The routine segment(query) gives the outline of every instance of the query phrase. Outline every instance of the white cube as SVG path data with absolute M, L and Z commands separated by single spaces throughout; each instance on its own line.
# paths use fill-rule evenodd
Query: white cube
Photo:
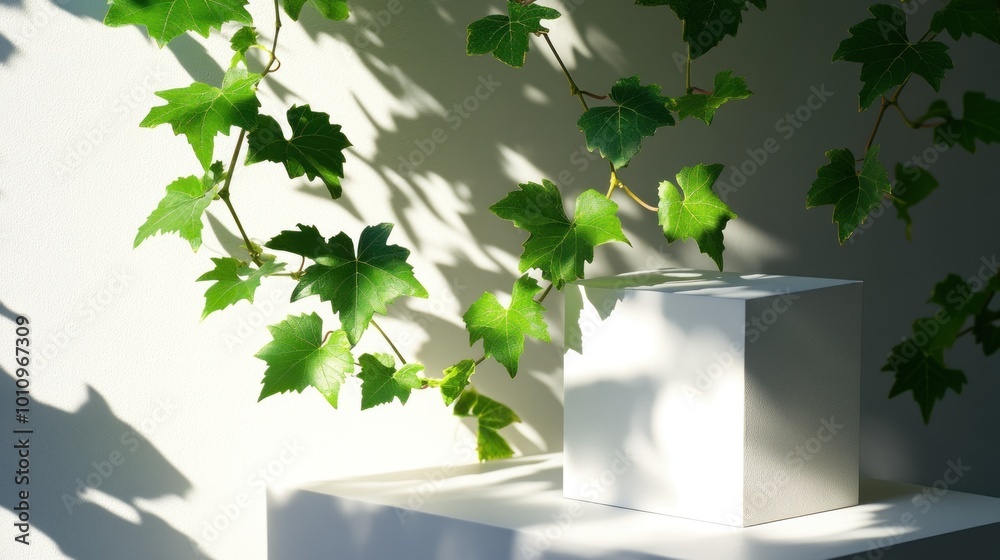
M 740 527 L 856 505 L 858 501 L 862 283 L 854 281 L 670 269 L 585 280 L 566 287 L 564 497 Z

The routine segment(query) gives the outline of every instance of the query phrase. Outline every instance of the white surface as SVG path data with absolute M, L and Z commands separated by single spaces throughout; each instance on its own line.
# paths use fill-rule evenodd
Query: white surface
M 264 283 L 253 308 L 245 302 L 199 323 L 205 285 L 193 283 L 232 243 L 230 219 L 221 206 L 211 209 L 205 244 L 196 255 L 179 238 L 154 238 L 132 251 L 134 234 L 172 180 L 197 168 L 189 147 L 166 127 L 138 128 L 149 107 L 162 103 L 152 92 L 218 78 L 229 53 L 230 26 L 207 42 L 198 36 L 161 50 L 137 28 L 106 29 L 100 22 L 107 4 L 100 0 L 4 0 L 0 2 L 0 169 L 1 314 L 28 313 L 35 324 L 33 343 L 46 358 L 33 375 L 36 407 L 34 543 L 29 551 L 14 548 L 6 530 L 0 533 L 0 559 L 195 559 L 192 542 L 210 559 L 261 560 L 265 555 L 263 486 L 473 460 L 466 433 L 430 391 L 413 397 L 405 410 L 393 405 L 359 415 L 345 388 L 342 409 L 334 413 L 318 395 L 280 396 L 256 404 L 263 364 L 251 355 L 268 340 L 264 325 L 314 308 L 310 301 L 288 306 L 289 284 Z M 330 203 L 320 183 L 288 179 L 281 166 L 264 163 L 238 170 L 232 196 L 252 237 L 262 240 L 301 221 L 355 236 L 366 223 L 397 222 L 391 241 L 414 249 L 413 263 L 432 298 L 395 307 L 385 323 L 405 353 L 425 361 L 431 374 L 463 357 L 472 357 L 459 316 L 484 291 L 510 291 L 524 234 L 485 210 L 522 181 L 555 180 L 572 196 L 607 185 L 607 166 L 590 159 L 575 123 L 580 109 L 541 40 L 536 38 L 524 69 L 511 70 L 489 57 L 466 57 L 464 25 L 485 13 L 484 3 L 464 0 L 403 1 L 404 11 L 385 23 L 386 0 L 352 2 L 356 19 L 345 24 L 319 24 L 311 4 L 302 9 L 308 29 L 286 20 L 279 47 L 282 67 L 262 89 L 263 112 L 279 118 L 293 102 L 333 114 L 355 146 L 347 155 L 344 204 Z M 955 488 L 1000 493 L 1000 447 L 986 427 L 997 425 L 1000 378 L 972 345 L 956 347 L 954 364 L 969 373 L 970 385 L 961 397 L 947 396 L 926 428 L 911 398 L 886 399 L 892 376 L 879 372 L 887 350 L 909 331 L 913 318 L 934 312 L 920 304 L 948 270 L 969 278 L 997 252 L 992 228 L 1000 198 L 995 182 L 996 146 L 982 146 L 974 158 L 957 149 L 923 158 L 931 132 L 914 133 L 889 114 L 878 135 L 886 165 L 920 156 L 943 185 L 914 211 L 914 240 L 907 242 L 890 206 L 852 243 L 838 247 L 828 207 L 806 211 L 803 200 L 827 149 L 863 144 L 875 115 L 857 113 L 858 65 L 829 60 L 848 27 L 866 17 L 867 0 L 835 2 L 771 2 L 765 14 L 750 9 L 738 34 L 694 64 L 693 79 L 708 88 L 716 71 L 731 69 L 747 79 L 755 97 L 723 106 L 711 128 L 691 118 L 658 132 L 620 177 L 650 202 L 659 182 L 698 162 L 724 164 L 720 190 L 740 217 L 725 229 L 728 270 L 859 278 L 866 281 L 864 467 L 873 477 L 934 482 L 958 456 L 973 467 Z M 681 25 L 666 10 L 624 7 L 631 2 L 538 0 L 565 13 L 547 27 L 583 88 L 603 93 L 619 78 L 639 74 L 677 96 L 683 76 L 673 65 Z M 477 388 L 514 407 L 526 424 L 504 432 L 524 452 L 560 449 L 562 437 L 562 376 L 559 350 L 529 341 L 517 380 L 489 361 L 477 373 Z M 634 246 L 599 246 L 589 276 L 668 266 L 711 267 L 694 243 L 666 245 L 654 216 L 617 194 L 626 233 Z M 906 108 L 917 113 L 941 97 L 958 112 L 964 90 L 1000 92 L 995 46 L 977 37 L 950 48 L 956 66 L 939 94 L 917 80 L 906 89 Z M 0 334 L 0 429 L 9 430 L 13 324 L 1 318 Z M 397 177 L 398 157 L 409 155 L 439 127 L 448 135 L 414 177 Z M 445 116 L 479 88 L 481 76 L 503 84 L 454 130 Z M 0 527 L 11 528 L 11 453 L 0 455 Z M 103 483 L 68 513 L 61 500 L 92 474 Z M 250 1 L 262 36 L 270 38 L 270 1 Z M 936 4 L 928 1 L 908 20 L 912 31 L 927 24 Z M 771 137 L 781 146 L 760 166 L 749 156 Z M 127 458 L 107 479 L 98 472 L 115 452 Z M 820 89 L 833 94 L 816 111 L 804 106 Z M 785 117 L 800 110 L 812 117 L 793 130 Z M 552 294 L 545 303 L 558 324 L 562 299 Z M 228 156 L 234 135 L 217 140 L 218 155 Z M 741 164 L 755 172 L 739 181 Z
M 391 474 L 310 484 L 269 493 L 269 558 L 328 559 L 333 551 L 342 560 L 381 560 L 394 557 L 416 560 L 614 559 L 633 560 L 822 560 L 845 557 L 921 560 L 935 558 L 995 559 L 995 540 L 1000 530 L 1000 499 L 883 481 L 865 481 L 861 505 L 747 528 L 736 528 L 561 498 L 561 457 L 557 454 L 491 464 Z M 944 555 L 932 548 L 934 537 L 991 524 L 990 533 L 964 533 L 957 546 Z
M 571 498 L 737 526 L 751 525 L 857 504 L 859 452 L 861 283 L 796 277 L 727 274 L 687 270 L 657 270 L 581 282 L 567 288 L 564 409 L 565 495 Z M 609 473 L 617 478 L 614 487 L 594 483 Z

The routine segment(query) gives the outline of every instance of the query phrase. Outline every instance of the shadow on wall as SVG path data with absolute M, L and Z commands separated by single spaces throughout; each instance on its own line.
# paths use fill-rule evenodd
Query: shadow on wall
M 109 558 L 137 558 L 173 560 L 206 556 L 193 541 L 163 519 L 145 510 L 138 501 L 174 496 L 183 497 L 191 488 L 191 483 L 147 439 L 173 411 L 170 403 L 160 403 L 137 427 L 118 418 L 98 391 L 88 386 L 87 401 L 75 411 L 65 411 L 31 398 L 27 422 L 16 426 L 33 430 L 21 443 L 27 442 L 30 462 L 27 485 L 13 487 L 29 491 L 31 542 L 38 538 L 36 531 L 42 533 L 57 544 L 64 555 L 77 560 L 105 560 Z M 0 393 L 14 395 L 16 378 L 10 372 L 0 369 Z M 0 462 L 4 473 L 18 470 L 14 453 L 3 453 Z M 0 302 L 0 314 L 12 320 L 18 316 Z M 3 500 L 3 506 L 17 516 L 13 499 Z M 114 505 L 105 508 L 96 502 Z
M 33 44 L 33 38 L 45 27 L 52 24 L 53 15 L 60 10 L 82 19 L 90 19 L 102 24 L 108 9 L 108 2 L 104 0 L 50 0 L 46 3 L 34 3 L 30 5 L 24 0 L 0 0 L 0 4 L 20 8 L 24 13 L 23 18 L 16 22 L 13 29 L 8 29 L 9 36 L 0 35 L 0 64 L 6 63 L 17 54 L 18 50 L 28 50 L 32 48 L 51 48 L 51 45 Z M 186 33 L 172 41 L 166 46 L 174 55 L 178 62 L 193 79 L 211 84 L 221 83 L 224 70 L 208 53 L 200 43 Z M 114 31 L 138 33 L 152 43 L 147 36 L 145 28 L 131 26 Z

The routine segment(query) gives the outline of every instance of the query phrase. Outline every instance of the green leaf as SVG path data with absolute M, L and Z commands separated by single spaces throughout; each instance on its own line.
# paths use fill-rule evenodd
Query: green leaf
M 227 135 L 233 126 L 248 130 L 257 126 L 259 102 L 256 95 L 256 86 L 260 79 L 260 74 L 250 73 L 240 67 L 235 67 L 226 72 L 221 89 L 198 81 L 187 87 L 156 92 L 156 95 L 167 101 L 167 105 L 152 108 L 139 126 L 152 127 L 167 123 L 171 124 L 174 134 L 184 134 L 204 169 L 208 168 L 213 155 L 215 136 L 220 133 Z
M 497 431 L 521 419 L 508 407 L 494 400 L 480 394 L 473 389 L 467 389 L 456 401 L 454 407 L 454 414 L 461 417 L 474 417 L 478 419 L 477 440 L 477 449 L 479 460 L 484 461 L 511 457 L 515 453 L 506 441 Z
M 936 33 L 946 30 L 953 39 L 957 40 L 964 35 L 970 37 L 974 34 L 978 34 L 996 43 L 1000 43 L 1000 4 L 995 0 L 951 0 L 947 6 L 934 14 L 931 23 L 931 30 Z
M 134 247 L 138 247 L 144 240 L 158 233 L 167 233 L 176 232 L 181 238 L 188 240 L 193 250 L 197 251 L 202 243 L 201 233 L 203 226 L 202 215 L 216 195 L 216 188 L 224 173 L 221 162 L 215 162 L 200 181 L 195 175 L 179 178 L 166 187 L 166 194 L 138 231 L 134 241 Z
M 349 12 L 347 0 L 308 0 L 325 18 L 335 21 L 341 21 L 349 18 Z M 302 8 L 306 4 L 306 0 L 284 0 L 284 7 L 285 11 L 292 19 L 298 21 Z
M 640 151 L 642 139 L 654 135 L 657 128 L 675 124 L 669 109 L 670 99 L 660 95 L 660 86 L 655 84 L 641 86 L 639 76 L 619 79 L 611 91 L 610 98 L 616 105 L 612 107 L 592 107 L 580 117 L 577 124 L 584 133 L 589 151 L 600 149 L 603 156 L 613 163 L 616 169 L 626 167 L 632 158 Z
M 201 319 L 205 318 L 214 311 L 221 310 L 242 300 L 246 300 L 252 303 L 256 289 L 260 286 L 261 279 L 284 269 L 285 265 L 274 261 L 266 261 L 258 268 L 251 268 L 244 262 L 232 257 L 212 258 L 215 268 L 199 277 L 196 281 L 216 281 L 205 293 L 206 303 Z
M 291 107 L 287 112 L 287 119 L 292 129 L 292 136 L 286 140 L 279 124 L 270 116 L 260 115 L 259 126 L 249 134 L 248 141 L 249 145 L 246 163 L 250 164 L 266 160 L 284 164 L 289 178 L 296 178 L 306 174 L 311 181 L 318 176 L 326 186 L 331 197 L 335 199 L 341 196 L 340 178 L 344 177 L 343 166 L 345 159 L 342 151 L 352 145 L 341 131 L 341 126 L 331 124 L 329 114 L 312 111 L 308 105 Z
M 849 149 L 836 149 L 825 152 L 831 163 L 819 168 L 817 172 L 818 177 L 813 183 L 807 197 L 807 208 L 830 204 L 834 205 L 833 219 L 838 225 L 838 238 L 842 245 L 891 190 L 886 170 L 878 160 L 879 146 L 875 145 L 870 148 L 865 156 L 860 173 L 855 171 L 855 157 Z
M 923 119 L 938 117 L 945 119 L 944 123 L 934 129 L 934 141 L 951 146 L 957 143 L 971 153 L 975 153 L 977 140 L 985 144 L 1000 142 L 1000 102 L 987 98 L 984 93 L 968 91 L 963 95 L 963 119 L 955 119 L 944 100 L 934 101 Z
M 466 359 L 448 368 L 444 371 L 444 375 L 440 383 L 440 390 L 445 404 L 449 405 L 460 396 L 468 385 L 470 377 L 476 372 L 476 362 L 470 359 Z
M 736 36 L 742 20 L 742 11 L 747 10 L 747 0 L 636 0 L 636 4 L 642 6 L 669 6 L 684 23 L 683 40 L 690 46 L 691 58 L 698 58 L 719 44 L 726 35 Z M 761 10 L 766 9 L 766 0 L 752 0 L 748 2 Z
M 1000 327 L 996 323 L 1000 318 L 1000 311 L 993 311 L 985 307 L 976 315 L 973 326 L 973 333 L 975 341 L 983 347 L 983 351 L 986 356 L 990 356 L 1000 350 Z
M 952 347 L 968 319 L 976 315 L 980 312 L 988 298 L 989 290 L 974 291 L 971 285 L 958 275 L 950 274 L 936 285 L 928 302 L 942 306 L 943 313 L 939 312 L 935 317 L 920 325 L 914 323 L 914 332 L 923 331 L 929 338 L 927 345 L 930 350 L 939 351 Z
M 207 38 L 211 29 L 221 29 L 222 24 L 231 21 L 246 24 L 252 23 L 252 17 L 244 8 L 248 0 L 111 0 L 104 22 L 108 26 L 115 27 L 133 24 L 145 26 L 150 37 L 154 38 L 161 47 L 176 37 L 190 31 L 195 31 Z
M 315 295 L 331 303 L 333 311 L 339 313 L 341 323 L 352 345 L 356 344 L 375 313 L 386 314 L 386 306 L 401 296 L 427 297 L 427 292 L 414 276 L 411 267 L 406 261 L 410 251 L 397 245 L 387 245 L 386 241 L 392 229 L 391 223 L 365 227 L 359 238 L 357 257 L 350 236 L 342 232 L 315 248 L 315 264 L 307 268 L 292 293 L 292 301 Z
M 753 94 L 747 87 L 744 78 L 732 75 L 732 69 L 717 74 L 714 81 L 714 91 L 710 94 L 688 94 L 673 100 L 672 108 L 677 111 L 681 120 L 690 117 L 696 118 L 710 125 L 714 118 L 715 113 L 722 105 L 731 100 L 746 99 Z
M 524 348 L 524 340 L 527 335 L 542 341 L 549 341 L 549 335 L 543 315 L 545 308 L 533 298 L 542 290 L 535 279 L 523 274 L 514 284 L 511 305 L 505 309 L 493 294 L 485 293 L 468 309 L 463 318 L 470 336 L 470 345 L 482 338 L 485 355 L 494 358 L 505 367 L 512 378 L 516 376 L 519 360 Z
M 562 199 L 557 187 L 548 180 L 543 180 L 542 184 L 530 183 L 519 184 L 520 190 L 509 193 L 504 199 L 491 206 L 490 210 L 501 219 L 510 220 L 518 227 L 530 233 L 529 237 L 524 243 L 519 268 L 522 273 L 534 267 L 542 270 L 542 277 L 552 282 L 560 290 L 566 283 L 584 277 L 584 262 L 593 262 L 593 250 L 595 246 L 614 241 L 629 243 L 621 228 L 621 223 L 617 216 L 618 205 L 596 191 L 588 189 L 577 198 L 574 220 L 570 221 L 563 210 Z
M 738 217 L 717 195 L 711 188 L 725 167 L 720 164 L 699 164 L 693 167 L 683 167 L 676 177 L 678 187 L 668 181 L 660 182 L 659 193 L 658 220 L 669 243 L 695 238 L 701 252 L 709 255 L 721 271 L 723 267 L 724 236 L 723 232 L 729 220 Z
M 907 339 L 893 348 L 882 371 L 895 371 L 895 381 L 889 393 L 889 399 L 909 391 L 920 408 L 924 422 L 928 424 L 936 401 L 943 399 L 948 389 L 960 394 L 967 381 L 965 374 L 960 370 L 949 368 L 945 365 L 939 352 L 929 352 L 919 346 L 914 339 Z
M 243 26 L 233 35 L 230 41 L 231 48 L 235 53 L 231 62 L 230 68 L 234 68 L 240 63 L 247 65 L 246 53 L 249 49 L 259 45 L 258 40 L 258 35 L 255 28 L 251 26 Z
M 925 170 L 915 166 L 897 163 L 895 170 L 896 183 L 892 189 L 892 202 L 896 208 L 898 217 L 906 223 L 906 239 L 912 239 L 912 220 L 908 210 L 924 199 L 934 190 L 938 187 L 938 182 L 930 173 Z
M 278 324 L 267 326 L 274 339 L 262 348 L 255 356 L 267 363 L 260 400 L 272 395 L 289 391 L 301 392 L 308 386 L 314 386 L 335 409 L 338 404 L 339 389 L 348 375 L 354 373 L 354 360 L 346 333 L 342 330 L 333 331 L 323 341 L 323 326 L 321 318 L 316 313 L 307 315 L 289 316 Z
M 412 390 L 420 388 L 421 384 L 417 374 L 424 370 L 424 366 L 417 364 L 405 364 L 398 371 L 395 367 L 395 361 L 391 355 L 380 353 L 373 354 L 363 354 L 359 359 L 361 370 L 357 377 L 361 380 L 362 403 L 360 407 L 364 410 L 383 404 L 391 403 L 394 398 L 398 398 L 401 404 L 406 404 Z
M 893 87 L 903 84 L 912 73 L 924 78 L 937 91 L 946 71 L 954 67 L 945 44 L 935 41 L 909 42 L 906 30 L 906 15 L 899 7 L 880 4 L 869 7 L 869 12 L 875 17 L 864 21 L 850 28 L 851 37 L 842 40 L 832 59 L 862 63 L 861 78 L 863 85 L 859 97 L 860 109 L 864 110 Z
M 541 19 L 551 20 L 560 17 L 560 13 L 554 9 L 534 4 L 523 5 L 511 0 L 507 0 L 508 15 L 491 15 L 471 23 L 467 28 L 467 55 L 479 55 L 490 53 L 498 60 L 516 68 L 522 67 L 529 49 L 529 35 L 535 33 L 545 33 L 549 30 L 541 25 Z
M 290 230 L 284 230 L 265 244 L 267 248 L 288 252 L 314 260 L 319 256 L 329 253 L 329 249 L 324 238 L 315 226 L 305 226 L 297 223 L 298 231 Z

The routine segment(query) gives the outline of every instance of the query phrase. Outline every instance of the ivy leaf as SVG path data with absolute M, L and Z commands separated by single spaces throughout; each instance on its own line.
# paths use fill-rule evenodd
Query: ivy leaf
M 654 135 L 657 128 L 676 124 L 669 110 L 670 99 L 660 95 L 660 86 L 655 84 L 641 86 L 639 76 L 619 79 L 611 91 L 610 97 L 615 103 L 615 107 L 592 107 L 580 117 L 577 124 L 584 133 L 589 151 L 600 149 L 603 156 L 612 162 L 616 169 L 626 167 L 633 156 L 640 151 L 642 139 Z
M 947 6 L 934 14 L 931 23 L 931 30 L 936 33 L 946 30 L 953 39 L 957 40 L 964 35 L 970 37 L 974 34 L 979 34 L 996 43 L 1000 43 L 1000 4 L 995 0 L 951 0 Z
M 519 267 L 521 273 L 533 268 L 541 269 L 543 278 L 552 282 L 560 290 L 566 283 L 584 277 L 584 262 L 593 262 L 593 249 L 598 245 L 613 241 L 620 241 L 630 244 L 621 229 L 621 223 L 617 216 L 618 205 L 596 191 L 588 189 L 577 198 L 574 218 L 572 222 L 566 217 L 558 188 L 548 180 L 543 180 L 542 184 L 530 183 L 519 184 L 520 190 L 511 192 L 502 200 L 491 206 L 490 210 L 501 219 L 510 220 L 519 228 L 529 232 L 531 236 L 524 242 Z
M 504 366 L 512 378 L 516 376 L 519 360 L 524 348 L 524 340 L 527 335 L 542 341 L 549 341 L 549 334 L 543 316 L 545 308 L 533 298 L 542 290 L 537 281 L 527 275 L 523 275 L 515 282 L 510 307 L 504 308 L 492 293 L 485 293 L 468 309 L 463 318 L 470 336 L 470 345 L 482 338 L 485 355 L 491 356 Z
M 401 404 L 406 404 L 412 390 L 420 388 L 421 384 L 417 374 L 425 369 L 423 365 L 410 363 L 397 370 L 395 366 L 394 358 L 387 354 L 378 353 L 374 354 L 363 354 L 359 359 L 361 370 L 357 377 L 362 380 L 361 391 L 362 395 L 361 409 L 365 410 L 383 404 L 391 403 L 394 398 L 398 398 Z
M 232 21 L 250 25 L 252 18 L 244 7 L 248 0 L 112 0 L 104 21 L 107 26 L 115 27 L 133 24 L 145 26 L 150 37 L 154 38 L 161 48 L 174 38 L 189 31 L 195 31 L 204 37 L 208 37 L 211 29 L 221 29 L 221 24 Z
M 266 261 L 258 268 L 251 268 L 244 262 L 232 257 L 210 259 L 215 263 L 215 268 L 199 277 L 196 281 L 216 281 L 205 293 L 206 303 L 201 319 L 204 319 L 214 311 L 221 310 L 242 300 L 246 300 L 252 303 L 256 289 L 260 286 L 261 279 L 284 269 L 285 265 L 274 261 Z
M 384 223 L 376 226 L 368 226 L 361 233 L 356 257 L 353 243 L 349 236 L 342 232 L 331 238 L 315 251 L 315 264 L 307 268 L 292 293 L 292 302 L 315 294 L 323 301 L 329 301 L 334 312 L 338 312 L 344 329 L 352 346 L 356 344 L 375 313 L 385 314 L 387 305 L 402 296 L 427 297 L 427 292 L 414 276 L 411 267 L 406 261 L 410 251 L 397 245 L 387 245 L 386 241 L 392 229 L 392 224 Z
M 477 440 L 477 449 L 479 461 L 485 461 L 511 457 L 514 453 L 512 448 L 498 432 L 502 428 L 520 420 L 516 414 L 508 407 L 494 400 L 480 394 L 473 389 L 466 389 L 454 404 L 454 414 L 461 417 L 474 417 L 478 419 Z
M 231 47 L 235 54 L 232 59 L 230 68 L 234 68 L 240 63 L 247 65 L 246 54 L 249 49 L 259 45 L 258 40 L 258 35 L 255 28 L 251 26 L 243 26 L 233 35 L 230 41 Z
M 944 123 L 934 129 L 934 141 L 951 146 L 957 143 L 972 154 L 976 152 L 976 140 L 986 144 L 1000 142 L 1000 102 L 987 98 L 984 93 L 969 91 L 963 97 L 963 119 L 955 119 L 945 101 L 941 100 L 933 102 L 923 119 L 938 117 L 945 119 Z
M 927 171 L 915 166 L 897 163 L 895 170 L 896 183 L 892 191 L 892 202 L 896 208 L 898 217 L 906 223 L 906 239 L 912 239 L 912 220 L 908 210 L 924 199 L 939 186 L 937 180 Z
M 834 205 L 833 219 L 838 225 L 838 240 L 842 245 L 867 217 L 881 202 L 883 196 L 890 193 L 891 189 L 886 170 L 878 160 L 879 146 L 875 145 L 870 148 L 865 156 L 860 173 L 855 171 L 855 157 L 849 149 L 836 149 L 825 152 L 830 163 L 819 168 L 817 172 L 818 176 L 807 195 L 807 208 L 830 204 Z
M 909 42 L 906 31 L 906 15 L 898 6 L 878 4 L 868 8 L 874 18 L 865 20 L 849 29 L 851 36 L 841 42 L 833 57 L 833 61 L 840 60 L 862 63 L 861 78 L 863 86 L 859 95 L 860 109 L 864 110 L 893 87 L 903 84 L 909 76 L 914 73 L 922 77 L 937 91 L 947 70 L 953 68 L 953 62 L 947 52 L 948 48 L 945 44 L 935 41 Z
M 715 113 L 722 105 L 731 100 L 746 99 L 753 94 L 747 87 L 744 78 L 733 75 L 732 69 L 717 74 L 714 80 L 714 91 L 710 94 L 688 94 L 674 100 L 673 107 L 678 113 L 681 120 L 690 117 L 694 117 L 710 125 L 714 118 Z
M 636 4 L 642 6 L 669 6 L 684 23 L 683 40 L 690 46 L 692 59 L 698 58 L 719 44 L 726 35 L 735 36 L 742 21 L 742 12 L 747 10 L 747 0 L 636 0 Z M 750 0 L 748 1 L 760 10 L 766 9 L 766 0 Z
M 294 390 L 300 393 L 308 386 L 314 386 L 335 409 L 338 404 L 339 389 L 348 375 L 354 372 L 354 360 L 346 333 L 342 330 L 332 331 L 324 342 L 322 320 L 316 313 L 307 315 L 289 316 L 278 324 L 267 326 L 274 339 L 262 348 L 255 356 L 268 364 L 263 381 L 263 386 L 259 400 L 275 394 Z
M 724 236 L 723 232 L 729 220 L 738 217 L 717 195 L 711 188 L 725 167 L 720 164 L 699 164 L 693 167 L 683 167 L 676 177 L 678 187 L 667 181 L 661 182 L 659 189 L 658 221 L 669 243 L 695 238 L 701 252 L 709 255 L 721 271 L 723 267 Z
M 519 68 L 523 66 L 529 47 L 529 35 L 535 33 L 545 33 L 549 30 L 541 25 L 541 19 L 557 19 L 561 14 L 554 9 L 534 4 L 523 5 L 511 0 L 507 0 L 508 15 L 491 15 L 473 22 L 467 28 L 467 55 L 493 54 L 494 58 L 512 67 Z
M 976 315 L 973 326 L 973 334 L 976 342 L 983 347 L 983 351 L 986 356 L 990 356 L 1000 350 L 1000 327 L 995 323 L 1000 317 L 1000 311 L 994 311 L 985 307 Z
M 895 371 L 895 381 L 889 393 L 889 399 L 906 392 L 912 392 L 914 399 L 919 405 L 925 424 L 929 422 L 936 401 L 943 399 L 948 389 L 960 394 L 967 381 L 965 374 L 960 370 L 948 368 L 944 363 L 940 352 L 929 352 L 919 346 L 914 339 L 908 338 L 893 348 L 882 371 Z
M 286 140 L 279 124 L 270 116 L 260 115 L 258 127 L 249 133 L 248 140 L 249 145 L 246 163 L 251 164 L 266 160 L 284 164 L 289 178 L 296 178 L 306 174 L 310 180 L 320 177 L 333 199 L 340 198 L 342 190 L 339 179 L 343 177 L 344 149 L 352 145 L 341 131 L 341 126 L 331 124 L 329 114 L 312 111 L 308 105 L 291 107 L 287 112 L 287 119 L 292 129 L 292 136 Z
M 297 223 L 298 231 L 290 230 L 284 230 L 264 245 L 271 249 L 288 252 L 314 260 L 319 256 L 330 252 L 324 238 L 315 226 L 305 226 Z
M 262 76 L 248 72 L 244 68 L 235 67 L 226 72 L 221 89 L 207 84 L 196 82 L 187 87 L 156 92 L 157 96 L 167 101 L 167 105 L 152 108 L 139 126 L 152 127 L 167 123 L 171 124 L 174 134 L 184 134 L 204 168 L 208 169 L 213 153 L 215 136 L 220 133 L 227 135 L 233 126 L 249 130 L 257 125 L 259 102 L 256 95 L 256 86 Z
M 933 327 L 921 325 L 931 325 L 931 323 L 914 324 L 914 332 L 924 332 L 929 340 L 927 346 L 932 350 L 937 351 L 947 349 L 953 346 L 968 318 L 977 315 L 983 307 L 988 298 L 989 290 L 975 291 L 967 281 L 955 274 L 950 274 L 936 285 L 928 302 L 940 305 L 945 313 L 938 313 L 935 318 L 925 320 L 933 322 Z
M 346 20 L 349 16 L 349 12 L 347 0 L 308 0 L 325 18 L 335 21 L 339 21 Z M 284 0 L 284 7 L 285 11 L 292 19 L 297 21 L 300 15 L 301 11 L 307 0 Z
M 176 232 L 181 238 L 188 240 L 193 250 L 197 251 L 202 243 L 201 231 L 203 227 L 202 215 L 215 197 L 217 185 L 221 182 L 224 172 L 221 162 L 215 162 L 200 181 L 195 175 L 179 178 L 166 187 L 166 194 L 138 231 L 134 241 L 134 247 L 138 247 L 144 240 L 158 233 L 167 233 Z
M 476 362 L 470 359 L 466 359 L 448 368 L 444 371 L 444 375 L 440 383 L 440 390 L 445 404 L 449 405 L 459 397 L 468 385 L 470 377 L 476 372 Z

